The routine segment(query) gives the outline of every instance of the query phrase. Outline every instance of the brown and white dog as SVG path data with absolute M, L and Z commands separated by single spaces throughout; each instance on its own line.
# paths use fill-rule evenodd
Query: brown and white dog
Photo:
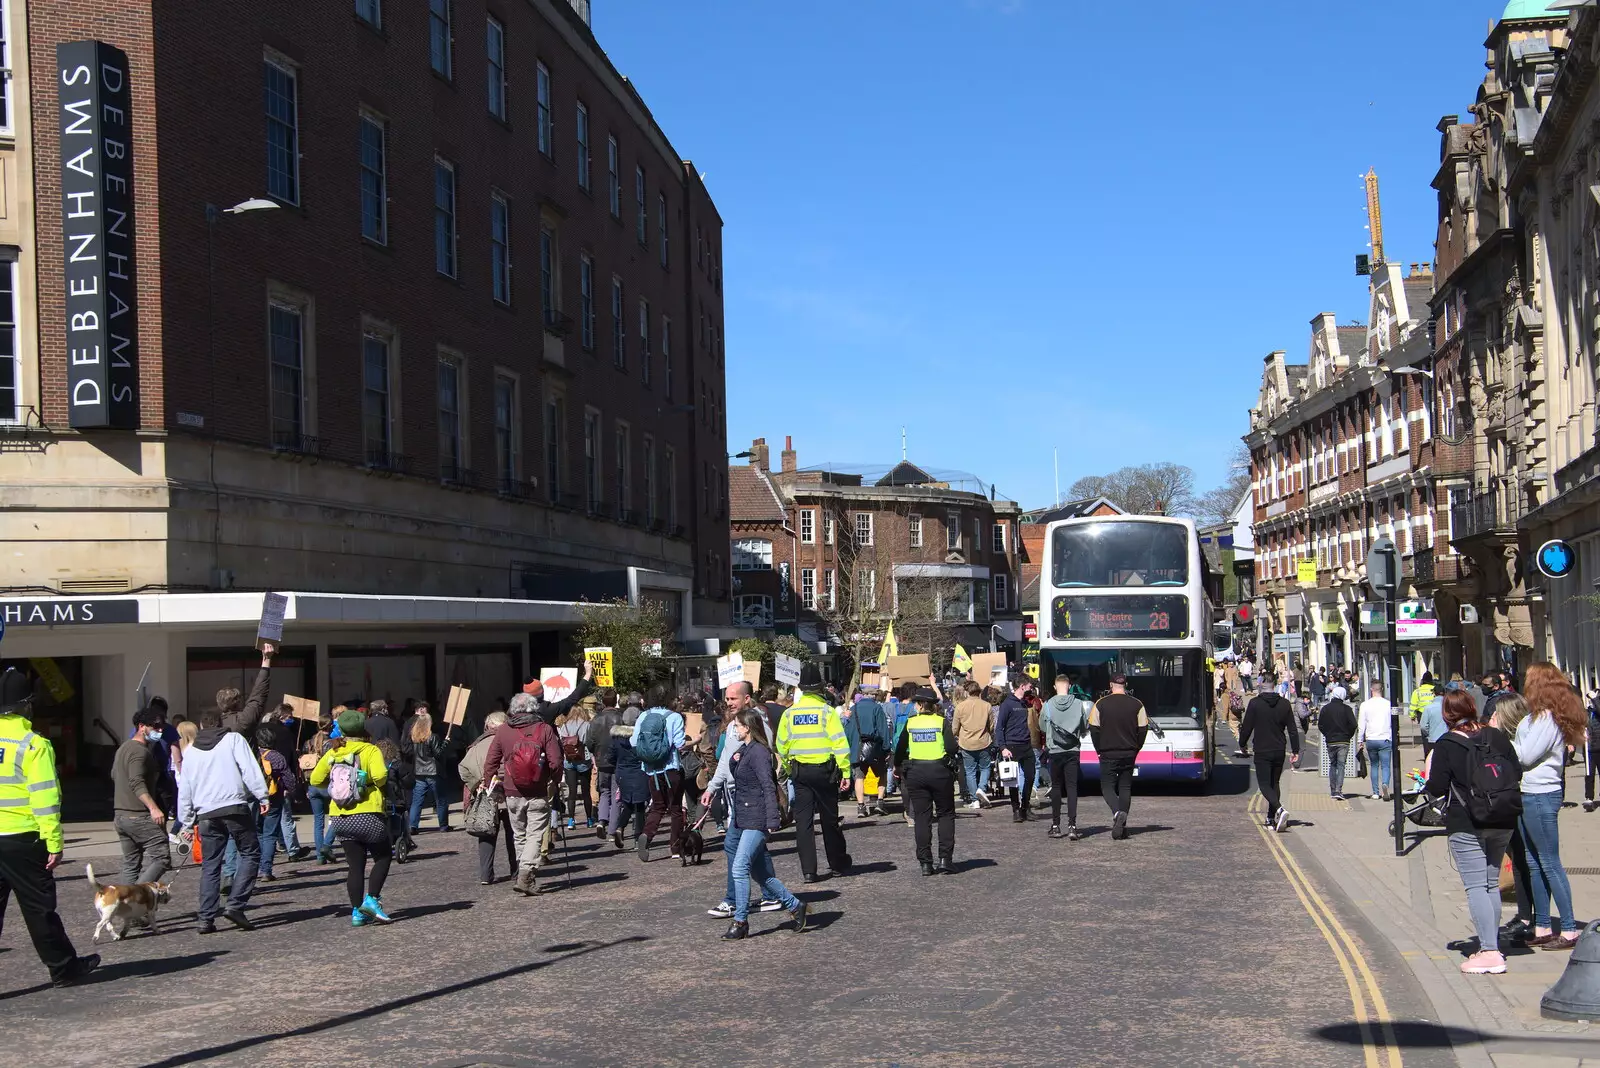
M 168 902 L 171 882 L 150 882 L 131 885 L 108 885 L 98 882 L 91 864 L 86 866 L 87 879 L 94 892 L 94 903 L 101 918 L 92 938 L 95 943 L 103 931 L 110 930 L 113 940 L 120 940 L 135 923 L 145 925 L 153 935 L 159 933 L 155 920 L 156 911 Z

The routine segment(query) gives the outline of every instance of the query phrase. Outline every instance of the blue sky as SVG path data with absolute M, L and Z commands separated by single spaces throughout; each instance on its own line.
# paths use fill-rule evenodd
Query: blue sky
M 594 0 L 594 31 L 618 67 L 634 81 L 678 150 L 699 166 L 724 218 L 729 451 L 793 434 L 801 463 L 897 461 L 904 423 L 915 462 L 973 472 L 1030 507 L 1053 498 L 1052 448 L 1060 447 L 1061 485 L 1126 464 L 1170 460 L 1193 466 L 1202 491 L 1219 480 L 1257 394 L 1263 355 L 1276 348 L 1303 362 L 1313 315 L 1332 310 L 1343 323 L 1366 318 L 1366 288 L 1351 264 L 1367 243 L 1361 174 L 1375 166 L 1382 182 L 1386 247 L 1392 261 L 1432 260 L 1439 116 L 1466 113 L 1484 73 L 1483 41 L 1504 0 L 1341 0 L 1337 3 L 1082 2 L 1071 0 Z

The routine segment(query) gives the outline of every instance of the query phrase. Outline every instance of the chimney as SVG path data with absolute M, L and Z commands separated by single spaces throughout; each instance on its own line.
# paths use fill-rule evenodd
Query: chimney
M 781 453 L 780 457 L 782 473 L 791 474 L 797 472 L 797 458 L 792 443 L 792 436 L 785 436 L 785 447 Z
M 764 438 L 757 438 L 753 440 L 750 450 L 749 464 L 764 473 L 770 471 L 769 460 L 769 449 Z

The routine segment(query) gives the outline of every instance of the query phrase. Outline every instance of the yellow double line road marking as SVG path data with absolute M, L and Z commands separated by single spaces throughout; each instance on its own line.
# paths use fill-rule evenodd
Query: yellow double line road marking
M 1362 1038 L 1366 1068 L 1383 1068 L 1386 1059 L 1388 1068 L 1402 1068 L 1402 1059 L 1386 1000 L 1359 947 L 1284 844 L 1260 822 L 1266 811 L 1260 794 L 1252 798 L 1248 808 L 1253 823 L 1308 914 L 1331 948 L 1346 981 L 1355 1017 Z M 1374 1022 L 1381 1037 L 1374 1036 Z M 1369 1000 L 1373 1011 L 1369 1014 L 1367 1005 Z

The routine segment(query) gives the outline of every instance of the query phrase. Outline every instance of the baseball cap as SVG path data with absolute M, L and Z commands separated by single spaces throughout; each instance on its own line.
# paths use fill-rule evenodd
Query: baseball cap
M 1127 676 L 1122 673 L 1112 674 L 1110 678 L 1110 682 L 1117 685 L 1121 685 L 1125 686 L 1127 682 Z

